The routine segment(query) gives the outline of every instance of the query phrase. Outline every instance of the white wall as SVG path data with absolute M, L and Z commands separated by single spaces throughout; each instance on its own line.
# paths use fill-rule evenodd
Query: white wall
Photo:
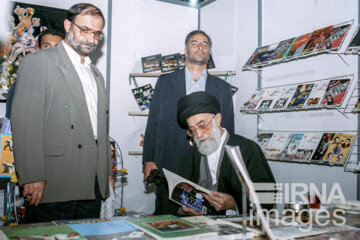
M 143 211 L 149 213 L 154 212 L 154 201 L 155 197 L 154 193 L 148 193 L 143 182 L 142 165 L 142 156 L 129 156 L 127 151 L 142 150 L 139 144 L 140 139 L 139 135 L 145 131 L 147 117 L 138 117 L 128 116 L 128 111 L 140 111 L 130 89 L 135 88 L 134 84 L 129 84 L 129 73 L 142 73 L 141 61 L 141 57 L 149 56 L 160 53 L 164 55 L 180 52 L 183 53 L 184 47 L 184 43 L 187 33 L 197 28 L 197 9 L 162 2 L 154 0 L 118 0 L 113 2 L 112 50 L 110 106 L 110 135 L 117 141 L 121 148 L 125 166 L 128 170 L 128 184 L 124 189 L 124 206 L 129 210 Z M 156 78 L 136 78 L 138 85 L 142 86 L 150 82 L 154 88 L 156 82 Z
M 216 42 L 216 58 L 218 53 L 227 62 L 232 62 L 234 58 L 237 72 L 237 85 L 239 89 L 236 98 L 237 104 L 236 113 L 236 132 L 251 139 L 256 135 L 257 127 L 257 116 L 239 113 L 239 107 L 249 98 L 252 91 L 256 89 L 258 78 L 256 72 L 247 71 L 242 73 L 242 67 L 258 45 L 258 1 L 249 0 L 245 1 L 219 0 L 203 8 L 201 14 L 201 28 L 215 34 L 214 39 L 220 39 L 220 43 Z M 278 0 L 262 1 L 262 46 L 307 33 L 320 28 L 354 19 L 354 23 L 340 51 L 345 50 L 357 25 L 358 1 L 354 0 L 337 1 L 333 0 L 308 0 L 300 2 L 295 0 L 282 1 Z M 263 87 L 276 86 L 333 77 L 350 74 L 354 74 L 354 80 L 358 80 L 357 65 L 357 57 L 353 55 L 344 57 L 350 66 L 345 65 L 337 55 L 325 54 L 263 68 L 262 74 L 264 79 L 261 83 Z M 350 114 L 348 119 L 335 110 L 322 110 L 320 111 L 274 113 L 262 114 L 259 127 L 262 130 L 315 131 L 349 131 L 357 129 L 357 114 Z M 277 182 L 294 182 L 315 183 L 319 186 L 324 182 L 330 185 L 335 182 L 339 182 L 345 194 L 346 199 L 356 199 L 356 174 L 344 172 L 343 167 L 333 167 L 305 164 L 269 162 Z M 233 47 L 235 55 L 229 50 L 229 41 L 224 33 L 235 31 L 232 35 L 236 41 Z

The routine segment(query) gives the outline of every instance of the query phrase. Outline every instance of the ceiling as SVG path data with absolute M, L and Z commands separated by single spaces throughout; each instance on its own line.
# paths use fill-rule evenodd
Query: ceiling
M 159 0 L 157 1 L 162 1 L 164 2 L 176 4 L 189 7 L 196 8 L 200 8 L 213 2 L 217 0 Z

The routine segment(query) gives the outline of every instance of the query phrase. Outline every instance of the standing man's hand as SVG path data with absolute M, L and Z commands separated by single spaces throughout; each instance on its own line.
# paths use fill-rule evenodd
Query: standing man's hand
M 155 162 L 145 162 L 144 165 L 143 174 L 144 172 L 144 178 L 146 181 L 147 177 L 151 174 L 150 173 L 153 169 L 157 169 L 158 171 L 158 168 Z
M 34 205 L 37 206 L 40 202 L 43 196 L 45 184 L 45 181 L 40 181 L 42 182 L 37 182 L 26 184 L 24 185 L 23 196 L 29 203 L 30 205 Z

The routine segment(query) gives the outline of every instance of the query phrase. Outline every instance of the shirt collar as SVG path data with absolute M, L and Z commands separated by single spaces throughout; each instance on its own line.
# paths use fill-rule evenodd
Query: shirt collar
M 83 65 L 84 66 L 89 67 L 90 63 L 91 65 L 91 60 L 88 56 L 84 57 L 84 64 L 81 64 L 81 58 L 80 56 L 74 49 L 64 42 L 64 40 L 60 43 L 62 43 L 70 59 L 74 65 L 79 66 Z
M 185 68 L 185 73 L 186 79 L 191 79 L 191 81 L 194 81 L 193 78 L 192 74 L 190 72 L 186 66 Z M 200 73 L 199 77 L 199 81 L 203 79 L 206 80 L 207 76 L 207 70 L 206 68 Z

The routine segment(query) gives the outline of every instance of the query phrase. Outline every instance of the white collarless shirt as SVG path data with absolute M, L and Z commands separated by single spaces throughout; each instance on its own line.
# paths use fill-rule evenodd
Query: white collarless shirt
M 87 104 L 88 109 L 95 140 L 97 137 L 97 100 L 98 102 L 97 93 L 97 87 L 96 82 L 91 70 L 91 61 L 89 57 L 84 57 L 84 64 L 81 63 L 81 58 L 77 52 L 63 41 L 61 41 L 72 63 L 75 68 L 78 75 L 81 81 L 83 88 Z

